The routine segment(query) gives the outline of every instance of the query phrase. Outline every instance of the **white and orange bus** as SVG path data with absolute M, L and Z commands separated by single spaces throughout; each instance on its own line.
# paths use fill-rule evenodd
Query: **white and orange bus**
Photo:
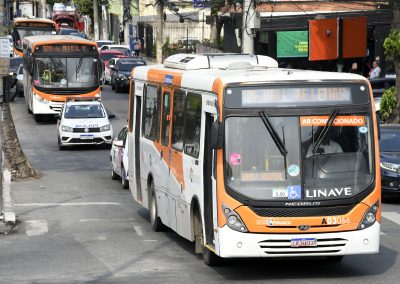
M 281 69 L 274 59 L 263 56 L 215 54 L 211 55 L 178 54 L 167 58 L 163 64 L 135 68 L 132 73 L 128 126 L 130 188 L 136 201 L 149 209 L 152 228 L 157 231 L 166 225 L 188 240 L 195 242 L 195 251 L 202 254 L 207 265 L 214 265 L 223 258 L 323 256 L 339 262 L 344 255 L 379 253 L 381 196 L 377 124 L 370 85 L 364 77 L 351 74 Z
M 61 108 L 67 97 L 101 97 L 101 81 L 100 77 L 102 68 L 96 43 L 88 40 L 73 36 L 65 35 L 54 35 L 52 36 L 38 36 L 26 37 L 24 40 L 24 94 L 28 110 L 34 114 L 34 118 L 38 121 L 42 120 L 45 115 L 50 115 L 59 114 Z
M 23 56 L 23 44 L 24 38 L 30 36 L 45 35 L 49 35 L 56 34 L 57 28 L 56 23 L 51 20 L 40 18 L 15 18 L 14 20 L 12 33 L 14 54 L 16 56 Z

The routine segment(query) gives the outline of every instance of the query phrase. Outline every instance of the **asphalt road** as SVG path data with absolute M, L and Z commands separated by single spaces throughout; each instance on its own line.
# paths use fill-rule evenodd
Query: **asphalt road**
M 156 233 L 151 230 L 148 212 L 135 203 L 129 191 L 123 190 L 119 182 L 112 180 L 109 159 L 109 149 L 84 147 L 65 151 L 58 151 L 56 128 L 55 122 L 36 123 L 26 109 L 23 98 L 16 98 L 16 102 L 12 103 L 12 112 L 21 144 L 30 162 L 42 174 L 41 178 L 12 182 L 12 193 L 19 225 L 7 235 L 0 235 L 0 283 L 79 283 L 83 282 L 132 283 L 263 283 L 267 282 L 278 283 L 397 283 L 400 278 L 400 261 L 398 257 L 400 249 L 400 201 L 383 204 L 383 221 L 380 254 L 374 255 L 346 256 L 341 263 L 328 263 L 320 259 L 308 260 L 301 259 L 287 260 L 238 259 L 229 261 L 222 267 L 213 268 L 205 266 L 201 258 L 194 254 L 194 245 L 170 231 Z M 115 136 L 126 122 L 128 93 L 115 93 L 106 85 L 103 94 L 103 100 L 108 110 L 117 115 L 112 121 Z

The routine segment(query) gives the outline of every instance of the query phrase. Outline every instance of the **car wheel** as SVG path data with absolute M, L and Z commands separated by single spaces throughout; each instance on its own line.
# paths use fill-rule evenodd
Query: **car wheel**
M 126 174 L 124 167 L 122 167 L 121 174 L 121 178 L 122 188 L 125 189 L 129 189 L 129 180 L 128 180 L 125 178 Z
M 116 93 L 120 93 L 120 89 L 117 83 L 115 85 L 115 89 Z
M 114 90 L 115 90 L 115 85 L 112 79 L 111 82 L 111 89 Z
M 113 168 L 112 163 L 111 164 L 111 170 L 112 168 L 111 179 L 114 180 L 118 180 L 119 179 L 119 175 L 115 172 Z
M 161 220 L 158 216 L 158 212 L 156 198 L 155 193 L 154 184 L 155 183 L 151 182 L 150 187 L 150 202 L 149 206 L 150 216 L 150 220 L 153 231 L 160 231 L 164 230 L 165 226 L 163 225 Z
M 61 140 L 59 135 L 58 138 L 58 142 L 59 150 L 62 151 L 66 149 L 66 146 L 62 145 Z

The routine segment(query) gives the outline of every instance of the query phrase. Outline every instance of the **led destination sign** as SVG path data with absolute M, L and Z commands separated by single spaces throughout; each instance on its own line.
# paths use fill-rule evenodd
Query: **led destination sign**
M 54 29 L 55 27 L 56 26 L 52 23 L 36 22 L 33 21 L 29 22 L 17 22 L 15 23 L 15 27 L 28 27 L 45 28 L 50 28 Z
M 77 45 L 79 44 L 73 45 L 68 45 L 62 44 L 64 45 L 59 44 L 61 45 L 44 45 L 38 46 L 35 48 L 35 52 L 38 53 L 69 53 L 67 54 L 76 53 L 92 53 L 96 54 L 97 52 L 97 48 L 93 46 L 89 45 Z
M 303 84 L 298 86 L 289 85 L 273 86 L 264 85 L 254 86 L 248 86 L 228 87 L 225 92 L 224 105 L 229 108 L 254 108 L 277 107 L 317 106 L 345 105 L 364 104 L 370 102 L 368 88 L 360 84 L 343 84 L 307 85 Z
M 322 102 L 345 103 L 351 103 L 351 89 L 342 87 L 331 88 L 323 87 L 313 87 L 311 88 L 281 88 L 267 89 L 245 90 L 242 91 L 242 106 L 268 105 L 273 104 L 287 104 L 296 103 L 315 104 L 319 104 Z

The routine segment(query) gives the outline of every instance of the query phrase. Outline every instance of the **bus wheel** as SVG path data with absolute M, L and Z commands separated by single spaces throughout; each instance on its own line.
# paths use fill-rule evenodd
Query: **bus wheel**
M 150 214 L 150 218 L 151 224 L 153 231 L 157 231 L 155 232 L 161 231 L 164 229 L 164 225 L 163 225 L 161 220 L 158 216 L 158 212 L 157 207 L 155 192 L 154 184 L 155 183 L 151 182 L 150 187 L 150 204 L 149 208 Z
M 122 188 L 124 189 L 128 189 L 129 187 L 129 182 L 125 177 L 126 173 L 124 169 L 124 167 L 122 167 L 121 174 L 121 178 Z
M 327 260 L 327 262 L 333 263 L 337 263 L 341 262 L 344 256 L 342 255 L 338 255 L 340 256 L 328 256 L 326 260 Z
M 202 223 L 201 217 L 199 212 L 197 210 L 194 216 L 194 223 L 195 229 L 194 227 L 195 237 L 195 252 L 198 253 L 202 253 L 204 263 L 208 266 L 217 266 L 221 264 L 223 260 L 212 251 L 204 245 L 204 239 Z
M 42 122 L 43 120 L 43 115 L 39 114 L 34 114 L 34 120 L 37 122 Z
M 27 112 L 30 114 L 32 114 L 32 112 L 28 104 L 27 107 Z

